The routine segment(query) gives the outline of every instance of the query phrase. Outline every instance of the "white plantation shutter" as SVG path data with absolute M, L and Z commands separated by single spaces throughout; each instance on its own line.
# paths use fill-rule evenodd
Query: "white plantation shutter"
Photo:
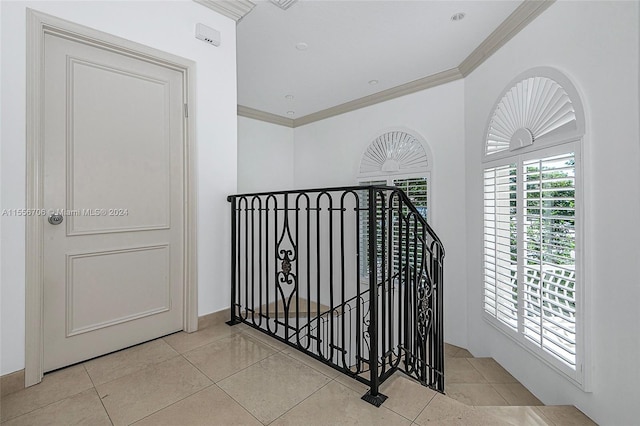
M 576 158 L 573 152 L 565 154 L 517 162 L 485 169 L 483 177 L 484 193 L 484 311 L 540 349 L 572 369 L 576 369 L 576 252 Z
M 409 198 L 416 207 L 425 220 L 427 217 L 427 208 L 428 210 L 427 201 L 428 196 L 427 177 L 414 177 L 416 178 L 398 179 L 393 179 L 393 185 L 405 191 Z
M 517 330 L 518 313 L 517 296 L 517 252 L 516 215 L 517 201 L 516 164 L 502 166 L 486 169 L 484 173 L 484 310 L 513 329 Z
M 428 181 L 426 177 L 414 177 L 416 178 L 396 179 L 393 180 L 393 185 L 403 190 L 421 215 L 426 220 L 427 218 L 427 211 L 428 207 L 427 203 L 428 195 Z M 393 223 L 394 242 L 394 261 L 393 270 L 397 272 L 400 261 L 400 256 L 401 250 L 403 256 L 407 256 L 406 247 L 398 247 L 399 241 L 398 236 L 400 232 L 399 225 L 397 221 Z M 405 235 L 405 238 L 409 238 L 409 256 L 413 256 L 414 252 L 419 260 L 422 255 L 422 245 L 416 246 L 414 241 L 409 237 Z M 408 208 L 405 208 L 404 214 L 408 214 Z M 408 230 L 405 227 L 405 232 Z
M 369 266 L 369 253 L 368 249 L 369 233 L 369 213 L 367 209 L 369 205 L 369 191 L 363 190 L 360 197 L 361 203 L 361 209 L 359 217 L 359 230 L 360 236 L 359 240 L 360 248 L 360 271 L 361 279 L 364 281 L 368 280 Z M 364 186 L 379 185 L 387 185 L 387 180 L 370 180 L 368 181 L 361 181 L 360 185 Z M 378 257 L 381 257 L 382 237 L 380 234 L 376 236 L 377 244 Z
M 573 153 L 538 160 L 524 161 L 522 168 L 526 204 L 524 205 L 522 238 L 524 242 L 523 263 L 524 287 L 524 334 L 530 340 L 574 368 L 576 363 L 575 252 L 575 157 Z
M 428 177 L 413 177 L 409 178 L 361 181 L 359 185 L 386 185 L 399 187 L 406 192 L 409 198 L 416 207 L 419 213 L 426 219 L 428 210 Z M 364 280 L 368 275 L 368 248 L 367 244 L 368 240 L 368 211 L 362 211 L 360 217 L 360 253 L 360 264 L 361 276 Z M 379 266 L 388 259 L 382 259 L 382 236 L 380 232 L 376 237 L 377 244 L 377 255 L 379 259 Z M 394 271 L 397 270 L 398 259 L 400 248 L 394 245 L 393 251 L 394 265 L 390 268 Z M 393 242 L 397 245 L 399 230 L 398 223 L 386 224 L 393 226 Z M 362 209 L 368 206 L 368 194 L 363 193 L 362 199 L 363 203 Z M 418 252 L 418 257 L 422 254 Z

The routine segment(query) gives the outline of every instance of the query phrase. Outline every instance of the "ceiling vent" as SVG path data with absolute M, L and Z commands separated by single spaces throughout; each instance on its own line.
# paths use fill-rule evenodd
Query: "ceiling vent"
M 290 7 L 295 3 L 298 1 L 296 0 L 270 0 L 271 2 L 279 7 L 284 10 L 286 10 Z

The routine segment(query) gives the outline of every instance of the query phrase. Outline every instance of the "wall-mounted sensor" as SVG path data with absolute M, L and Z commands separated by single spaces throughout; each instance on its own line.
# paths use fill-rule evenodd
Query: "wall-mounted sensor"
M 201 23 L 196 23 L 196 38 L 202 40 L 215 46 L 220 46 L 220 32 Z

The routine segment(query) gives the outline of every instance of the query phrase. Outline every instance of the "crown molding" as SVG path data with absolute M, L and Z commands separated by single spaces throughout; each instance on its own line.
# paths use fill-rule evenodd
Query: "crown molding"
M 441 72 L 404 84 L 360 98 L 326 109 L 295 119 L 290 119 L 274 114 L 244 106 L 238 104 L 238 115 L 245 117 L 259 120 L 294 128 L 369 106 L 440 85 L 463 78 L 462 74 L 455 68 Z
M 254 2 L 247 0 L 192 0 L 199 4 L 215 11 L 238 22 L 256 6 Z
M 240 105 L 237 105 L 237 112 L 238 116 L 249 118 L 284 126 L 292 128 L 295 127 L 293 119 L 288 118 L 256 109 Z
M 555 0 L 526 0 L 504 21 L 466 58 L 462 62 L 458 67 L 463 76 L 466 77 L 475 69 L 500 48 L 555 2 Z
M 437 86 L 460 79 L 463 77 L 456 67 L 449 70 L 444 71 L 404 84 L 351 101 L 320 111 L 298 118 L 294 120 L 294 127 L 300 126 L 359 109 L 396 98 Z
M 475 69 L 543 12 L 557 0 L 526 0 L 508 17 L 457 67 L 382 91 L 292 120 L 278 115 L 243 106 L 238 105 L 238 115 L 294 128 L 386 101 L 467 77 Z M 212 0 L 193 0 L 199 2 Z

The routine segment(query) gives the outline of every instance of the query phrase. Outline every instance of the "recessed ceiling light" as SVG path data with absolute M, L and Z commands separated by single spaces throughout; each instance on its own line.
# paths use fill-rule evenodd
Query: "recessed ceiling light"
M 371 80 L 367 83 L 370 85 L 376 85 L 380 82 L 379 81 L 374 79 L 375 80 Z
M 287 111 L 287 113 L 285 114 L 290 115 L 295 115 L 295 112 L 293 111 Z
M 455 13 L 455 14 L 451 16 L 451 20 L 454 21 L 458 21 L 462 20 L 466 16 L 465 13 L 459 12 L 461 13 Z
M 308 49 L 308 44 L 303 42 L 299 42 L 301 43 L 297 43 L 295 46 L 297 50 L 303 51 Z
M 294 98 L 294 96 L 289 94 L 285 96 L 285 99 L 289 100 L 293 100 Z

